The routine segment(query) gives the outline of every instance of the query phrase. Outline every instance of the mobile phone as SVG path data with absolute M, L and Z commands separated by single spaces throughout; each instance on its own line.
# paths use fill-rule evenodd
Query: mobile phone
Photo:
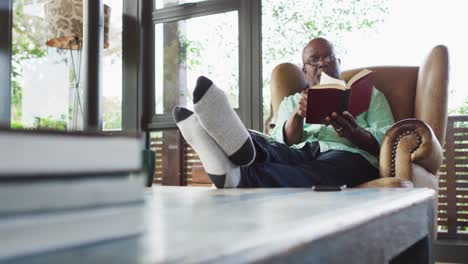
M 345 185 L 340 185 L 342 186 L 336 185 L 337 186 L 329 185 L 314 185 L 313 187 L 312 185 L 312 190 L 317 191 L 340 191 L 345 190 L 347 186 Z

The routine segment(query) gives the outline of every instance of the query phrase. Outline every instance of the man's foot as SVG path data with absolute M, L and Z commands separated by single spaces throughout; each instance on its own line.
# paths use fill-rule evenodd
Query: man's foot
M 238 116 L 230 105 L 228 99 L 222 90 L 217 87 L 212 81 L 203 76 L 199 76 L 193 95 L 193 100 L 195 112 L 199 119 L 201 125 L 221 148 L 231 161 L 238 166 L 243 166 L 251 164 L 255 158 L 255 149 L 251 138 L 247 130 Z
M 192 147 L 198 155 L 210 179 L 217 188 L 232 188 L 238 186 L 240 179 L 240 168 L 232 164 L 225 154 L 216 143 L 201 126 L 196 115 L 194 115 L 192 111 L 181 107 L 175 107 L 173 110 L 173 116 L 184 138 Z

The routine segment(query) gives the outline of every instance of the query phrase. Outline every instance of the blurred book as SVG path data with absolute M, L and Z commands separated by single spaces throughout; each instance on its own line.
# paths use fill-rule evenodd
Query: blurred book
M 144 187 L 147 176 L 143 166 L 142 152 L 143 146 L 141 138 L 135 135 L 108 135 L 100 133 L 91 133 L 81 132 L 75 133 L 5 130 L 0 130 L 0 261 L 4 259 L 13 259 L 32 254 L 40 254 L 45 252 L 78 246 L 140 234 L 143 228 Z
M 142 159 L 141 155 L 142 143 L 139 137 L 128 135 L 111 136 L 101 133 L 81 133 L 77 132 L 71 133 L 57 132 L 4 130 L 0 129 L 0 180 L 7 178 L 27 177 L 34 178 L 45 176 L 73 177 L 74 175 L 93 174 L 103 172 L 110 173 L 126 172 L 130 171 L 135 172 L 142 170 Z
M 0 216 L 6 215 L 46 211 L 76 209 L 90 207 L 96 207 L 116 204 L 120 203 L 144 201 L 142 191 L 146 177 L 143 173 L 132 173 L 134 174 L 106 175 L 94 175 L 80 178 L 78 177 L 62 179 L 58 178 L 53 178 L 49 180 L 20 181 L 4 182 L 0 184 Z
M 0 253 L 0 261 L 56 250 L 69 248 L 86 244 L 100 242 L 132 236 L 140 234 L 143 230 L 143 208 L 141 204 L 138 203 L 134 204 L 126 204 L 118 206 L 114 206 L 82 210 L 74 210 L 57 213 L 50 212 L 46 213 L 38 213 L 20 217 L 16 216 L 0 218 L 0 238 L 1 242 Z

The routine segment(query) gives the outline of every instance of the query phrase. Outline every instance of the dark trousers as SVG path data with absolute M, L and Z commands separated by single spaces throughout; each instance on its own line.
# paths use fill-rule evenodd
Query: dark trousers
M 310 187 L 314 185 L 341 185 L 345 184 L 350 187 L 378 178 L 378 170 L 373 166 L 361 155 L 345 151 L 333 150 L 321 153 L 318 142 L 308 143 L 301 149 L 293 149 L 284 144 L 274 141 L 268 140 L 261 136 L 255 133 L 251 133 L 252 139 L 256 148 L 257 154 L 256 160 L 250 165 L 245 167 L 241 167 L 241 179 L 239 187 Z

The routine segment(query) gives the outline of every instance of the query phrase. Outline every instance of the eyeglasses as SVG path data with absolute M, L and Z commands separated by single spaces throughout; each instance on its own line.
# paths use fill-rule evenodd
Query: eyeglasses
M 319 65 L 320 64 L 320 60 L 321 58 L 323 62 L 328 64 L 329 63 L 334 62 L 336 59 L 335 55 L 332 54 L 324 57 L 312 57 L 312 58 L 303 64 L 308 65 L 310 65 L 315 67 Z

